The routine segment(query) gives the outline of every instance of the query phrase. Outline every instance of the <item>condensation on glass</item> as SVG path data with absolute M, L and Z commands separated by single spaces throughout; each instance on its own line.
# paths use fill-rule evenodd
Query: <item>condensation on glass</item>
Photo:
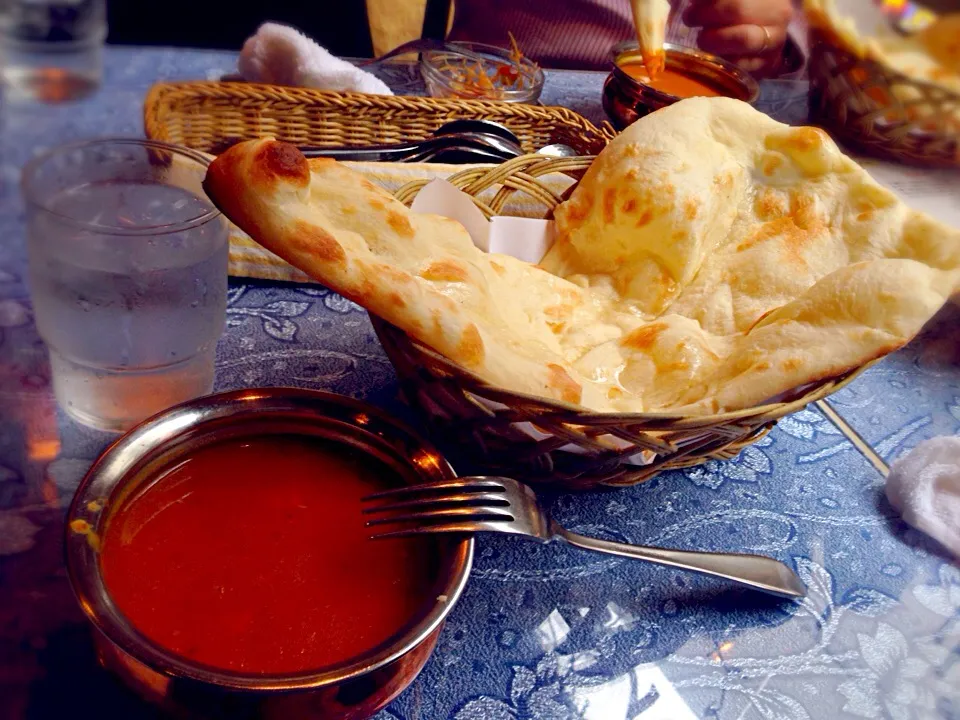
M 201 184 L 208 164 L 203 155 L 188 150 L 143 140 L 97 140 L 57 148 L 33 160 L 24 170 L 22 186 L 27 208 L 29 285 L 38 329 L 49 350 L 53 386 L 59 404 L 69 415 L 88 426 L 120 431 L 167 407 L 212 391 L 215 347 L 224 327 L 227 283 L 228 235 L 225 221 L 204 195 Z

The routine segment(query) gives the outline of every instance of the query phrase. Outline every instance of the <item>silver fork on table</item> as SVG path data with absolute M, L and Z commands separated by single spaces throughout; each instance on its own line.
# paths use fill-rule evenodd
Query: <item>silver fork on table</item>
M 759 555 L 701 552 L 632 545 L 589 537 L 567 530 L 554 521 L 540 505 L 531 488 L 511 478 L 479 476 L 461 478 L 388 490 L 364 498 L 364 513 L 379 516 L 366 522 L 368 527 L 377 528 L 373 536 L 379 538 L 430 533 L 456 532 L 467 533 L 488 531 L 524 535 L 545 542 L 561 540 L 580 548 L 641 560 L 718 577 L 782 597 L 799 598 L 806 596 L 806 586 L 790 568 L 775 559 Z M 389 525 L 399 526 L 394 529 L 383 527 Z

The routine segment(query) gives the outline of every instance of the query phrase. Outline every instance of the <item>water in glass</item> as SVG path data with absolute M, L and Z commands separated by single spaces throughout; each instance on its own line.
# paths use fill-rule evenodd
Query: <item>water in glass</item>
M 49 102 L 60 102 L 85 96 L 98 87 L 102 74 L 102 53 L 107 31 L 105 0 L 7 0 L 0 4 L 0 69 L 6 86 L 15 95 L 21 95 Z
M 195 220 L 213 212 L 208 200 L 191 190 L 172 184 L 141 182 L 119 177 L 68 186 L 49 195 L 42 208 L 31 209 L 28 245 L 30 287 L 38 328 L 49 349 L 55 395 L 65 411 L 83 423 L 104 429 L 122 430 L 171 405 L 208 393 L 213 385 L 215 344 L 223 329 L 226 303 L 227 235 L 221 216 L 200 223 Z

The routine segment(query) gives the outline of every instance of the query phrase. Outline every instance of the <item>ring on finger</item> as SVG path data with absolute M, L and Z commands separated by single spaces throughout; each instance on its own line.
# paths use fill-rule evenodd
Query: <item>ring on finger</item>
M 764 34 L 764 38 L 762 46 L 760 49 L 758 54 L 762 54 L 768 50 L 772 45 L 772 39 L 771 34 L 767 26 L 758 24 L 757 27 L 761 29 Z

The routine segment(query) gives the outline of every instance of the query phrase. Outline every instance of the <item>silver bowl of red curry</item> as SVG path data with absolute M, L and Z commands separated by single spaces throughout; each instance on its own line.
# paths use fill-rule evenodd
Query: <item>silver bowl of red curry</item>
M 603 107 L 617 129 L 621 130 L 644 115 L 688 97 L 699 96 L 724 96 L 752 103 L 759 97 L 759 86 L 749 73 L 719 57 L 693 48 L 665 43 L 665 68 L 652 80 L 644 68 L 636 41 L 618 44 L 613 51 L 613 68 L 604 85 L 603 94 Z
M 383 488 L 455 477 L 448 463 L 414 432 L 372 406 L 334 394 L 296 389 L 270 388 L 213 395 L 177 406 L 136 427 L 104 451 L 78 488 L 67 518 L 66 553 L 70 580 L 83 611 L 95 627 L 99 660 L 143 697 L 173 713 L 205 718 L 369 718 L 410 684 L 430 656 L 443 623 L 468 582 L 474 542 L 465 535 L 369 540 L 359 498 Z

